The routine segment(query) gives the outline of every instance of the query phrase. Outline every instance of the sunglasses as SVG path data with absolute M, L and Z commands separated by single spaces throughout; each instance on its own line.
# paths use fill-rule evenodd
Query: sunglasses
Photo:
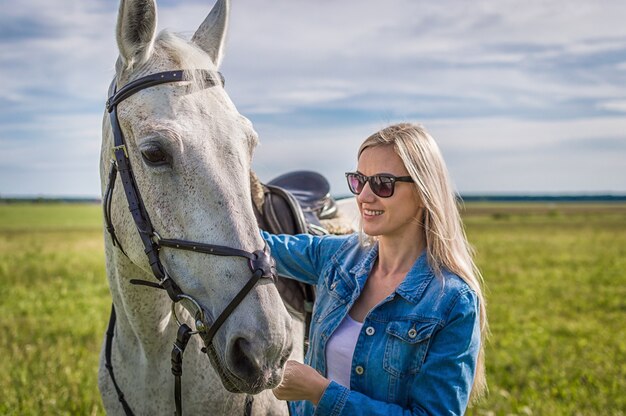
M 362 192 L 365 184 L 369 182 L 370 188 L 374 194 L 382 198 L 387 198 L 392 196 L 394 192 L 396 182 L 414 182 L 410 176 L 404 176 L 398 177 L 388 174 L 381 174 L 370 176 L 366 176 L 356 172 L 347 172 L 346 175 L 349 189 L 353 194 L 358 195 Z

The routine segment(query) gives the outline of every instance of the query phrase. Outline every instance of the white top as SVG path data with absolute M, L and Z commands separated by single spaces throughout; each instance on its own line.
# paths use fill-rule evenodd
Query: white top
M 344 386 L 350 389 L 350 377 L 353 354 L 363 323 L 355 321 L 347 314 L 339 326 L 329 339 L 326 348 L 327 377 Z

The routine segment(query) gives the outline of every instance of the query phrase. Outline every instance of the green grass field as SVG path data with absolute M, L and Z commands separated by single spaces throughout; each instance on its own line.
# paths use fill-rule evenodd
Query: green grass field
M 465 206 L 464 216 L 469 238 L 477 250 L 477 258 L 487 285 L 488 309 L 492 334 L 486 350 L 490 395 L 467 412 L 472 415 L 626 415 L 626 248 L 626 204 L 496 204 L 476 203 Z M 0 406 L 0 414 L 30 415 L 103 414 L 96 383 L 98 355 L 109 312 L 110 300 L 105 276 L 100 207 L 96 205 L 62 204 L 0 204 Z

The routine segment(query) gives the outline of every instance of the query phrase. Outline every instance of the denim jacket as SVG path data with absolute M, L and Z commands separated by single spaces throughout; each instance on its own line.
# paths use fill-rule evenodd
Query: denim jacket
M 480 342 L 479 313 L 478 299 L 474 291 L 459 277 L 447 271 L 436 277 L 429 266 L 423 252 L 396 290 L 368 313 L 355 347 L 350 376 L 350 389 L 332 381 L 323 394 L 317 406 L 307 401 L 290 403 L 293 415 L 459 415 L 464 413 L 473 381 Z M 267 242 L 277 263 L 278 273 L 316 286 L 316 297 L 310 331 L 310 345 L 304 361 L 323 375 L 327 373 L 325 355 L 326 344 L 359 296 L 369 275 L 378 254 L 378 244 L 363 248 L 355 234 L 348 236 L 274 235 L 263 232 L 263 237 Z

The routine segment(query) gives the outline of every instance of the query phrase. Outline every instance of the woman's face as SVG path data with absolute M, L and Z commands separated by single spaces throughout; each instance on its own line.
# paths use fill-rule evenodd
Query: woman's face
M 417 190 L 414 183 L 400 182 L 395 182 L 395 190 L 392 196 L 387 198 L 382 198 L 373 193 L 368 182 L 357 197 L 357 202 L 361 215 L 364 232 L 370 236 L 399 237 L 408 236 L 412 237 L 421 230 L 418 220 L 421 216 L 421 206 L 418 202 Z M 379 174 L 390 174 L 396 176 L 410 176 L 400 158 L 395 152 L 391 145 L 366 148 L 359 157 L 357 171 L 366 176 L 371 176 Z

